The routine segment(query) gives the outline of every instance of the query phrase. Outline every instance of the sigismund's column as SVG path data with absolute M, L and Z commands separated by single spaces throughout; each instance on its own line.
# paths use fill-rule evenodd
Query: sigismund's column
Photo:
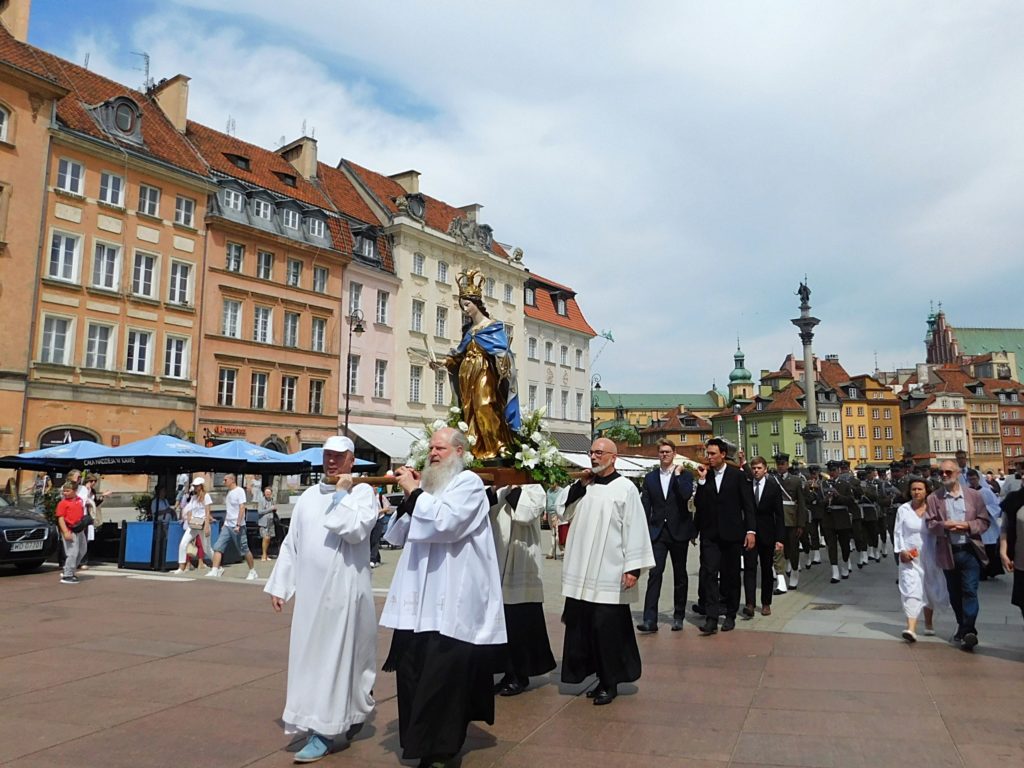
M 818 423 L 815 386 L 815 373 L 812 348 L 813 330 L 820 320 L 810 315 L 810 307 L 809 300 L 811 292 L 805 281 L 801 282 L 797 294 L 800 298 L 800 317 L 790 321 L 799 328 L 799 335 L 803 346 L 806 425 L 801 434 L 805 442 L 807 464 L 817 464 L 821 463 L 821 444 L 824 434 Z

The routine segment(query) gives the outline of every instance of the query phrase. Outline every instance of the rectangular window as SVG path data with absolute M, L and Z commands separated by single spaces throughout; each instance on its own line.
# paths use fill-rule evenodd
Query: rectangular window
M 156 295 L 155 275 L 157 259 L 155 255 L 143 252 L 136 252 L 134 256 L 132 279 L 132 293 L 136 295 L 155 299 Z
M 749 433 L 752 438 L 758 436 L 758 426 L 759 426 L 757 422 L 753 422 L 749 424 Z
M 165 345 L 164 376 L 169 378 L 184 379 L 188 377 L 188 367 L 189 363 L 187 354 L 189 338 L 169 335 L 165 339 Z
M 373 396 L 376 398 L 384 398 L 386 389 L 387 360 L 375 360 L 374 383 L 374 392 Z
M 447 337 L 447 330 L 448 308 L 439 306 L 436 309 L 436 320 L 435 335 L 439 337 Z
M 92 285 L 97 288 L 114 291 L 118 290 L 119 276 L 120 247 L 96 242 L 92 274 Z
M 894 450 L 892 446 L 886 446 L 886 459 L 891 460 L 894 458 Z
M 244 197 L 241 192 L 233 189 L 225 189 L 222 193 L 223 204 L 225 209 L 240 212 L 244 209 Z
M 883 418 L 887 420 L 892 418 L 891 417 L 891 410 L 892 409 L 887 408 L 883 409 Z
M 877 421 L 880 417 L 880 409 L 876 408 L 872 408 L 872 414 L 871 418 Z
M 447 262 L 439 261 L 437 267 L 437 280 L 442 283 L 448 283 L 448 266 Z
M 425 268 L 425 256 L 421 253 L 413 253 L 412 274 L 423 277 Z
M 779 443 L 772 443 L 772 451 L 771 456 L 777 456 L 781 451 Z
M 962 450 L 963 448 L 963 440 L 958 438 L 956 441 L 956 450 Z M 946 441 L 947 443 L 947 450 L 948 450 L 952 449 L 948 445 L 950 441 Z
M 76 281 L 78 273 L 78 259 L 80 251 L 81 240 L 80 236 L 55 231 L 52 236 L 47 276 L 53 279 L 69 282 Z
M 504 286 L 504 302 L 509 303 L 513 303 L 513 285 L 506 283 Z
M 494 278 L 486 278 L 485 285 L 485 295 L 489 298 L 493 298 L 495 289 L 495 282 Z
M 147 331 L 129 330 L 127 334 L 126 357 L 125 369 L 129 372 L 144 374 L 149 371 L 149 364 L 152 334 Z
M 288 286 L 294 287 L 298 287 L 300 284 L 302 269 L 302 262 L 298 260 L 289 259 L 287 263 L 286 281 Z
M 877 440 L 881 439 L 882 432 L 880 427 L 874 427 L 872 430 L 873 439 Z
M 326 352 L 326 326 L 327 322 L 325 318 L 317 317 L 313 317 L 311 327 L 311 347 L 313 351 L 322 352 Z
M 866 414 L 865 413 L 864 407 L 858 405 L 857 410 L 857 415 L 858 417 L 862 417 Z
M 107 172 L 101 172 L 99 201 L 112 206 L 123 207 L 124 201 L 124 180 L 121 176 Z
M 832 435 L 832 442 L 841 442 L 841 434 L 839 430 L 833 430 Z
M 224 299 L 222 307 L 222 335 L 234 338 L 241 338 L 241 314 L 242 306 L 240 301 L 228 299 Z
M 560 364 L 564 366 L 568 366 L 568 354 L 569 350 L 567 345 L 561 345 L 560 350 Z
M 243 272 L 245 245 L 228 242 L 226 252 L 226 270 L 238 273 Z
M 87 334 L 87 342 L 85 360 L 85 368 L 108 369 L 111 361 L 110 354 L 110 349 L 113 330 L 110 326 L 89 323 Z
M 294 229 L 299 229 L 300 223 L 300 217 L 297 211 L 289 208 L 284 208 L 281 212 L 282 224 L 285 228 Z
M 313 271 L 313 290 L 320 293 L 326 293 L 328 289 L 328 282 L 329 272 L 328 268 L 316 266 Z
M 545 350 L 544 361 L 547 363 L 553 363 L 553 342 L 545 342 Z
M 155 217 L 159 216 L 159 210 L 160 196 L 161 192 L 158 188 L 146 185 L 140 185 L 139 190 L 138 212 L 150 216 Z
M 583 393 L 576 393 L 576 421 L 583 421 Z
M 547 415 L 552 415 L 553 399 L 553 395 L 554 391 L 553 388 L 545 388 L 545 407 Z
M 845 416 L 850 417 L 852 417 L 853 413 L 852 411 L 852 407 L 848 406 L 845 409 Z
M 946 429 L 950 429 L 951 425 L 951 420 L 949 416 L 944 416 L 943 419 L 943 428 Z
M 348 393 L 353 394 L 359 394 L 359 373 L 360 355 L 349 354 L 347 360 L 347 365 Z
M 265 409 L 267 401 L 268 373 L 264 372 L 253 372 L 251 378 L 250 403 L 250 408 L 255 409 Z
M 780 432 L 780 426 L 778 421 L 772 422 L 770 431 L 772 435 L 778 435 Z
M 257 277 L 264 280 L 271 280 L 273 273 L 273 265 L 274 257 L 273 253 L 266 251 L 257 251 Z
M 282 376 L 281 387 L 281 401 L 280 410 L 286 412 L 295 412 L 295 407 L 297 384 L 297 377 L 291 376 Z
M 423 301 L 414 299 L 412 302 L 412 308 L 410 328 L 415 332 L 422 332 L 423 316 L 425 306 Z
M 376 297 L 376 323 L 383 325 L 388 325 L 389 292 L 378 290 Z
M 445 396 L 445 381 L 447 377 L 447 370 L 437 370 L 435 373 L 435 405 L 446 405 L 447 403 Z
M 583 349 L 575 349 L 575 367 L 578 369 L 583 369 Z
M 273 207 L 270 202 L 267 201 L 260 198 L 255 198 L 252 202 L 253 217 L 270 221 L 273 213 Z
M 535 411 L 537 407 L 537 399 L 538 389 L 537 385 L 531 384 L 528 387 L 528 406 L 530 411 Z
M 191 271 L 191 264 L 179 261 L 171 261 L 168 296 L 168 302 L 180 305 L 187 305 L 189 302 L 189 291 Z
M 882 448 L 879 446 L 874 446 L 874 460 L 882 460 Z
M 567 304 L 565 298 L 559 297 L 556 302 L 556 312 L 560 315 L 567 316 Z
M 272 311 L 270 307 L 256 306 L 254 309 L 253 334 L 253 340 L 258 343 L 262 343 L 267 344 L 272 343 Z
M 524 304 L 531 306 L 535 306 L 535 290 L 529 286 L 524 289 Z
M 853 439 L 854 435 L 854 428 L 851 424 L 846 427 L 846 437 L 849 439 Z
M 836 410 L 832 412 L 832 422 L 838 423 L 840 420 L 840 414 L 838 410 Z
M 528 340 L 528 359 L 537 360 L 537 339 L 531 336 Z
M 309 401 L 309 413 L 314 414 L 323 414 L 323 404 L 324 380 L 314 379 L 310 380 Z
M 77 195 L 82 195 L 84 169 L 82 165 L 74 161 L 62 158 L 58 162 L 57 187 L 62 190 Z
M 322 219 L 316 218 L 310 218 L 308 221 L 309 233 L 312 237 L 321 238 L 325 238 L 325 223 Z
M 284 316 L 284 329 L 283 342 L 284 346 L 293 348 L 299 346 L 299 319 L 300 317 L 298 313 L 286 312 Z
M 190 228 L 194 226 L 195 204 L 194 199 L 178 195 L 175 201 L 175 223 Z
M 414 365 L 410 367 L 409 398 L 409 402 L 419 403 L 421 400 L 421 383 L 423 370 L 422 366 Z
M 235 369 L 222 368 L 219 370 L 218 383 L 218 405 L 223 406 L 234 406 L 235 402 L 235 395 L 237 372 Z
M 952 445 L 952 441 L 947 439 L 946 441 L 945 439 L 945 449 L 947 452 L 953 450 Z
M 799 420 L 794 420 L 794 434 L 800 434 L 802 430 L 802 421 L 798 419 Z
M 568 391 L 562 390 L 560 393 L 561 418 L 566 419 L 570 418 L 569 410 Z
M 348 312 L 350 315 L 359 309 L 361 312 L 361 304 L 362 284 L 355 282 L 350 282 L 349 287 L 349 291 Z

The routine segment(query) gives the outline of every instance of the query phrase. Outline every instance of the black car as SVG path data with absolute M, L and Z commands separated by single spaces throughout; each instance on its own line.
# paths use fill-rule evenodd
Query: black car
M 57 551 L 60 541 L 60 536 L 56 525 L 48 521 L 46 517 L 30 507 L 12 504 L 5 497 L 0 497 L 0 564 L 12 564 L 22 570 L 31 570 L 39 567 Z

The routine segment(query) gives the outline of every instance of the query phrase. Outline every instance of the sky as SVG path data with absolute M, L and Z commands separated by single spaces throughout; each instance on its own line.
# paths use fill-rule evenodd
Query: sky
M 992 0 L 961 2 L 734 2 L 466 1 L 225 0 L 33 0 L 29 42 L 137 88 L 144 80 L 139 52 L 149 53 L 152 78 L 189 75 L 191 118 L 223 131 L 232 118 L 237 137 L 271 148 L 315 130 L 321 160 L 333 164 L 343 157 L 386 174 L 416 168 L 423 192 L 456 205 L 479 203 L 498 240 L 522 247 L 530 270 L 573 287 L 590 325 L 615 337 L 591 342 L 592 368 L 611 392 L 701 392 L 726 385 L 738 336 L 754 376 L 802 349 L 791 319 L 799 315 L 796 289 L 805 275 L 812 292 L 816 354 L 837 354 L 850 374 L 912 365 L 924 359 L 925 318 L 940 302 L 951 324 L 972 327 L 1023 327 L 1019 286 L 1010 278 L 1024 265 L 1024 88 L 1024 3 Z

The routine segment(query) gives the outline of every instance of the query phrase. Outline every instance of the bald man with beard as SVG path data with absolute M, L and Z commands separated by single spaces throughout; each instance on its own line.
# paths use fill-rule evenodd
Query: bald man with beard
M 405 466 L 396 472 L 396 480 L 406 495 L 390 523 L 384 540 L 403 548 L 379 623 L 395 630 L 384 671 L 396 671 L 400 742 L 403 759 L 419 759 L 421 766 L 444 765 L 462 749 L 469 721 L 494 722 L 493 666 L 497 647 L 507 642 L 499 569 L 489 513 L 491 505 L 480 477 L 465 469 L 465 456 L 470 444 L 460 431 L 443 427 L 431 435 L 427 466 L 420 472 Z
M 561 678 L 563 683 L 579 683 L 595 672 L 599 683 L 587 695 L 595 705 L 607 705 L 615 699 L 619 683 L 636 681 L 641 675 L 641 661 L 631 618 L 630 603 L 639 602 L 638 580 L 642 571 L 655 565 L 647 520 L 636 485 L 615 471 L 616 447 L 611 440 L 600 438 L 595 440 L 589 453 L 592 467 L 569 488 L 564 516 L 570 523 L 563 564 L 563 593 L 565 604 L 562 619 L 565 629 Z

